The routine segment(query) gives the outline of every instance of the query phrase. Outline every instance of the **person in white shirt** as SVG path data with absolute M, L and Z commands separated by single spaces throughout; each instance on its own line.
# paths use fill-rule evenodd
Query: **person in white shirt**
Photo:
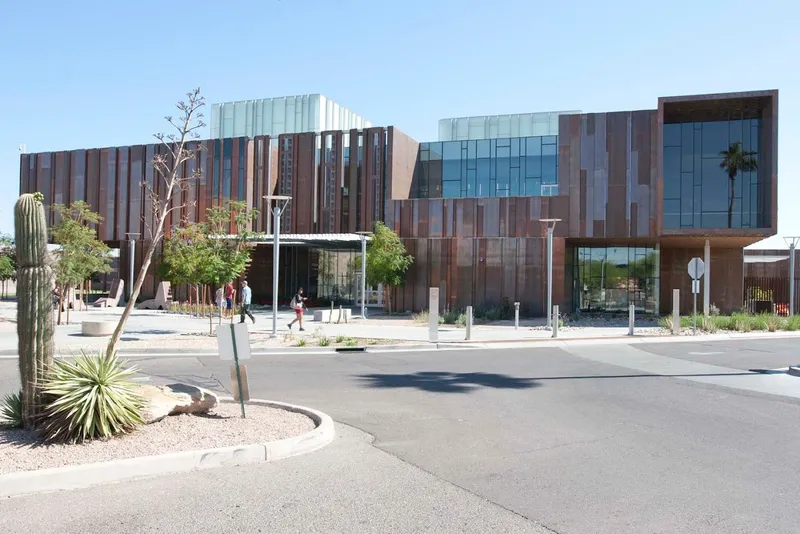
M 254 315 L 250 312 L 252 290 L 249 287 L 247 280 L 242 282 L 241 301 L 240 322 L 245 323 L 245 315 L 249 316 L 253 323 L 255 323 L 255 319 Z

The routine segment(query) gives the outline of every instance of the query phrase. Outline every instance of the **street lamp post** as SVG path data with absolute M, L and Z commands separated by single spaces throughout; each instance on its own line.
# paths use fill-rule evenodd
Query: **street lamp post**
M 366 247 L 367 237 L 372 233 L 368 232 L 358 232 L 361 239 L 361 315 L 362 319 L 366 319 Z
M 553 270 L 553 234 L 556 223 L 561 221 L 561 219 L 541 219 L 541 222 L 547 223 L 547 306 L 546 314 L 547 318 L 547 327 L 552 328 L 553 313 L 552 310 Z
M 291 199 L 291 197 L 285 196 L 268 196 L 263 197 L 270 207 L 273 200 L 277 202 L 273 209 L 272 207 L 273 219 L 273 320 L 271 337 L 277 337 L 278 301 L 278 283 L 279 261 L 280 227 L 280 218 L 282 213 Z
M 794 315 L 795 311 L 795 253 L 797 245 L 800 240 L 800 237 L 785 237 L 784 239 L 789 247 L 789 304 L 789 314 L 790 316 Z
M 127 291 L 128 296 L 128 300 L 130 300 L 132 296 L 134 281 L 134 274 L 135 252 L 135 241 L 136 237 L 140 236 L 140 233 L 127 233 L 129 240 L 129 251 L 130 255 L 129 262 L 129 279 Z

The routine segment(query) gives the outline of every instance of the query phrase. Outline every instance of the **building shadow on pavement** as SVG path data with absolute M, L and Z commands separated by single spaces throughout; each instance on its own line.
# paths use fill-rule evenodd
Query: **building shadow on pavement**
M 479 388 L 512 389 L 529 389 L 539 386 L 532 378 L 513 377 L 508 375 L 488 373 L 419 372 L 410 374 L 373 374 L 361 375 L 357 377 L 364 382 L 367 387 L 380 388 L 413 388 L 425 391 L 444 393 L 467 393 Z

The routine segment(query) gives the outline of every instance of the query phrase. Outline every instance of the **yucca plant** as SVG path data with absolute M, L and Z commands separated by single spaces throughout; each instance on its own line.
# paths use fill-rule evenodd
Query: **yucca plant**
M 23 426 L 22 407 L 22 396 L 21 392 L 6 395 L 0 405 L 0 427 L 9 428 L 20 428 Z
M 135 385 L 128 380 L 136 371 L 134 367 L 124 368 L 116 355 L 99 354 L 96 358 L 83 353 L 72 360 L 68 359 L 56 360 L 46 376 L 43 392 L 46 404 L 39 427 L 46 442 L 69 442 L 74 443 L 97 438 L 107 438 L 134 430 L 136 426 L 145 423 L 142 415 L 143 399 L 135 392 Z

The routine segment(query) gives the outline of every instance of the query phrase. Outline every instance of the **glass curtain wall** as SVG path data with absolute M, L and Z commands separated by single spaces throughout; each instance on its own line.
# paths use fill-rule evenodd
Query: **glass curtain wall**
M 586 312 L 627 312 L 629 304 L 634 304 L 638 312 L 658 313 L 659 279 L 659 261 L 657 248 L 651 247 L 576 247 L 574 270 L 574 289 L 575 309 Z
M 542 136 L 421 143 L 412 189 L 413 198 L 457 198 L 535 196 L 555 196 L 558 192 L 557 179 L 558 175 L 557 136 Z
M 766 193 L 758 171 L 740 172 L 732 183 L 727 174 L 720 166 L 723 159 L 720 153 L 736 142 L 742 143 L 742 150 L 755 152 L 754 156 L 758 162 L 760 151 L 761 118 L 752 119 L 664 124 L 664 182 L 663 223 L 665 228 L 728 228 L 730 198 L 733 193 L 733 205 L 730 228 L 758 228 L 767 226 L 767 222 L 759 207 L 759 199 Z

